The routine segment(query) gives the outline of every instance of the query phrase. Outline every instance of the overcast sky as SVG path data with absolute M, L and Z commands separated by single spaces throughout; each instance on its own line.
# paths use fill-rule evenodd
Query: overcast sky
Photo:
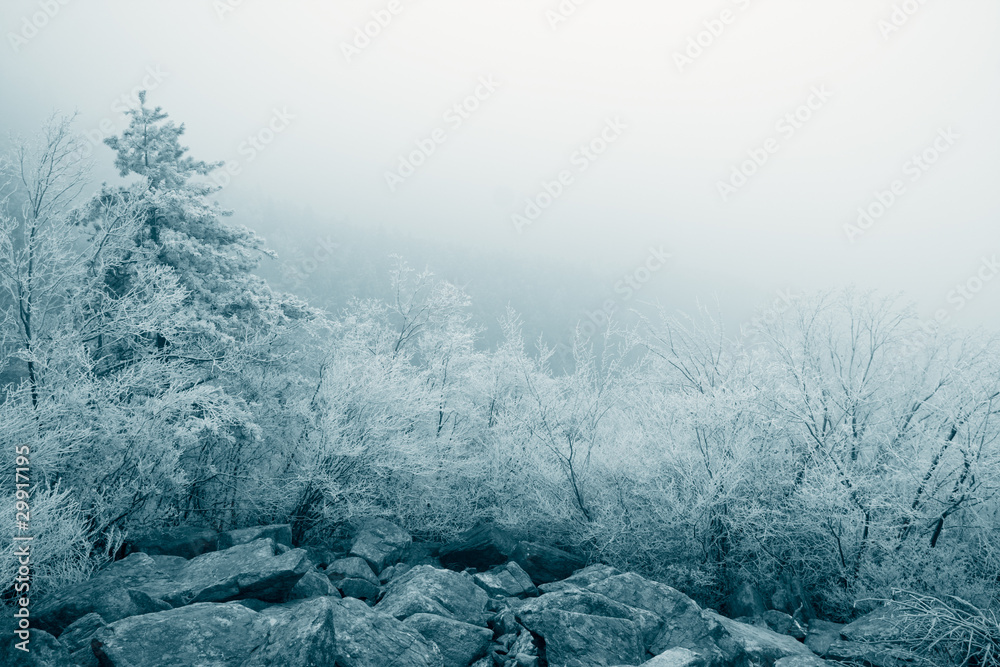
M 122 129 L 121 100 L 142 84 L 151 88 L 150 101 L 188 125 L 187 140 L 196 158 L 230 161 L 235 172 L 225 197 L 264 191 L 278 200 L 308 204 L 326 215 L 486 249 L 585 265 L 612 276 L 631 273 L 648 260 L 650 247 L 667 249 L 672 258 L 654 278 L 656 291 L 725 300 L 768 300 L 776 290 L 826 288 L 849 284 L 905 291 L 919 303 L 925 318 L 942 309 L 958 323 L 1000 325 L 1000 277 L 989 261 L 1000 252 L 1000 164 L 1000 4 L 994 0 L 731 0 L 656 2 L 649 0 L 218 0 L 4 0 L 0 5 L 1 131 L 31 132 L 55 109 L 80 111 L 80 130 Z M 419 146 L 435 148 L 411 173 L 399 163 Z M 878 213 L 884 214 L 857 228 L 859 206 Z M 106 176 L 111 151 L 99 149 Z M 968 299 L 954 291 L 967 284 Z

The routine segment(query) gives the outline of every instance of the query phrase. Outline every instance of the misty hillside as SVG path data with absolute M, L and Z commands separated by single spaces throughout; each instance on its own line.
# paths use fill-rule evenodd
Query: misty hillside
M 0 257 L 6 303 L 3 334 L 6 385 L 0 427 L 17 447 L 18 479 L 34 479 L 32 493 L 10 486 L 10 507 L 32 531 L 32 591 L 43 600 L 133 550 L 141 536 L 178 527 L 221 531 L 266 524 L 284 524 L 292 544 L 327 549 L 377 516 L 431 544 L 448 543 L 478 526 L 495 525 L 583 563 L 603 563 L 669 584 L 705 605 L 736 610 L 743 595 L 774 597 L 793 589 L 796 622 L 845 621 L 906 589 L 919 600 L 956 595 L 980 615 L 997 605 L 996 479 L 1000 479 L 1000 338 L 927 329 L 899 299 L 853 290 L 799 297 L 763 311 L 733 338 L 707 310 L 686 318 L 667 311 L 626 325 L 611 321 L 567 339 L 571 363 L 554 366 L 551 349 L 528 346 L 524 314 L 488 300 L 478 307 L 464 288 L 400 258 L 360 257 L 374 247 L 393 251 L 394 242 L 341 227 L 322 264 L 291 256 L 271 285 L 256 273 L 271 252 L 257 232 L 230 222 L 203 177 L 216 167 L 188 156 L 181 127 L 142 96 L 126 132 L 107 141 L 124 181 L 91 187 L 68 119 L 53 118 L 34 141 L 17 145 L 8 161 Z M 542 301 L 528 302 L 544 324 L 569 316 Z M 383 594 L 377 587 L 340 591 L 375 603 Z M 19 569 L 8 567 L 3 589 L 13 602 Z M 483 311 L 493 311 L 500 332 L 483 336 Z M 494 294 L 519 287 L 517 276 L 483 289 Z M 469 268 L 472 257 L 449 262 L 456 275 Z M 545 654 L 551 666 L 564 663 L 552 645 Z
M 0 443 L 0 518 L 0 667 L 1000 667 L 1000 237 L 997 233 L 1000 132 L 1000 2 L 899 0 L 660 2 L 381 0 L 354 2 L 4 0 L 0 11 Z

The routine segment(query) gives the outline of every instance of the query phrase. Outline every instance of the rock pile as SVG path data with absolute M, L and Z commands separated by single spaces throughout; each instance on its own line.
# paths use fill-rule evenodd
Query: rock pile
M 909 657 L 883 643 L 892 621 L 876 614 L 845 626 L 816 621 L 806 628 L 786 613 L 767 609 L 748 591 L 738 603 L 754 616 L 735 621 L 703 608 L 671 587 L 600 564 L 587 566 L 579 557 L 551 546 L 516 540 L 496 526 L 478 526 L 455 543 L 435 548 L 413 542 L 405 530 L 376 518 L 361 525 L 347 553 L 293 548 L 289 526 L 266 526 L 222 533 L 187 529 L 136 542 L 135 551 L 86 582 L 52 597 L 38 610 L 31 655 L 0 648 L 0 665 L 115 667 L 471 667 L 611 667 L 642 664 L 651 667 L 810 667 L 852 661 L 883 667 L 905 664 Z

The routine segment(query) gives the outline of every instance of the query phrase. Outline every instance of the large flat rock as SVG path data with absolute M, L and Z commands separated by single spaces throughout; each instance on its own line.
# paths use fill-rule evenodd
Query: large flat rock
M 390 583 L 376 609 L 402 620 L 417 613 L 430 613 L 477 625 L 485 625 L 488 615 L 486 610 L 489 599 L 486 593 L 474 583 L 470 575 L 425 565 L 413 568 Z
M 542 635 L 533 626 L 537 625 L 536 618 L 550 611 L 568 612 L 581 615 L 625 620 L 634 627 L 643 652 L 647 650 L 658 636 L 662 625 L 662 619 L 648 611 L 617 602 L 607 597 L 588 590 L 567 590 L 543 595 L 537 598 L 532 598 L 516 606 L 514 610 L 518 620 L 531 631 Z
M 273 524 L 275 525 L 257 526 L 233 530 L 222 533 L 218 536 L 218 549 L 227 549 L 237 545 L 246 544 L 265 538 L 270 538 L 277 544 L 285 545 L 289 548 L 293 547 L 291 526 L 287 524 Z
M 598 594 L 632 608 L 638 608 L 656 615 L 663 622 L 650 650 L 656 655 L 677 647 L 710 652 L 715 648 L 715 638 L 718 634 L 716 626 L 704 618 L 700 607 L 690 598 L 669 586 L 651 581 L 632 573 L 625 573 L 602 578 L 588 586 L 585 590 Z
M 444 667 L 438 647 L 392 617 L 376 611 L 359 601 L 323 597 L 278 605 L 256 612 L 238 603 L 198 603 L 175 609 L 121 620 L 97 631 L 91 646 L 104 667 L 319 667 Z
M 296 549 L 277 555 L 275 544 L 271 539 L 265 538 L 227 549 L 202 555 L 190 561 L 171 578 L 150 583 L 141 588 L 153 597 L 158 597 L 175 607 L 200 602 L 219 602 L 244 597 L 277 602 L 282 601 L 302 576 L 313 567 L 305 551 Z
M 312 567 L 305 551 L 292 550 L 280 555 L 275 554 L 276 547 L 271 539 L 262 539 L 222 551 L 206 553 L 190 560 L 169 556 L 153 556 L 137 553 L 113 564 L 86 582 L 55 595 L 37 613 L 38 626 L 55 634 L 88 613 L 96 613 L 109 623 L 125 618 L 199 602 L 218 602 L 241 598 L 253 598 L 274 602 L 282 601 L 303 575 Z
M 471 663 L 485 655 L 493 637 L 493 632 L 488 629 L 432 614 L 415 614 L 403 621 L 403 627 L 417 632 L 427 640 L 436 644 L 441 653 L 444 667 L 468 667 Z
M 640 665 L 646 656 L 640 631 L 635 623 L 628 619 L 591 615 L 555 609 L 548 609 L 531 615 L 523 621 L 529 630 L 544 639 L 545 657 L 550 667 L 599 667 L 619 665 Z
M 209 528 L 189 527 L 177 527 L 158 532 L 146 533 L 129 541 L 130 551 L 145 553 L 149 555 L 166 555 L 182 557 L 186 559 L 190 559 L 209 552 L 214 551 L 218 548 L 219 536 L 215 531 Z
M 404 626 L 400 621 L 389 615 L 368 607 L 365 603 L 355 599 L 337 600 L 334 612 L 334 623 L 337 646 L 337 667 L 443 667 L 442 657 L 437 645 L 426 640 L 415 630 Z
M 335 617 L 339 607 L 337 598 L 322 597 L 271 607 L 259 613 L 261 644 L 241 667 L 324 667 L 335 664 L 338 653 L 335 629 Z
M 716 641 L 724 652 L 735 659 L 753 663 L 765 667 L 772 667 L 777 660 L 789 657 L 817 657 L 806 646 L 791 637 L 778 634 L 767 628 L 750 625 L 729 619 L 710 611 L 703 611 L 703 617 L 717 623 L 725 630 L 725 636 Z
M 239 604 L 198 603 L 187 607 L 123 619 L 97 631 L 92 643 L 94 652 L 105 667 L 189 667 L 196 665 L 207 667 L 241 667 L 261 644 L 266 636 L 266 630 L 258 614 Z
M 412 541 L 411 535 L 398 526 L 387 520 L 379 518 L 373 518 L 363 521 L 351 545 L 350 555 L 363 558 L 369 563 L 376 574 L 381 572 L 384 568 L 395 563 L 401 558 Z

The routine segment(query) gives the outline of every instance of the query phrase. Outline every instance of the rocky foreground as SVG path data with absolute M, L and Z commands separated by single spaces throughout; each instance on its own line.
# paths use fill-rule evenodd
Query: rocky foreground
M 816 621 L 803 625 L 789 615 L 749 602 L 753 616 L 735 621 L 703 608 L 671 587 L 599 564 L 586 567 L 578 557 L 547 545 L 517 541 L 493 526 L 474 528 L 458 542 L 441 547 L 413 542 L 407 533 L 383 519 L 366 522 L 340 555 L 316 548 L 293 548 L 289 526 L 266 526 L 222 533 L 185 529 L 133 544 L 139 550 L 37 608 L 30 656 L 12 649 L 9 641 L 0 651 L 1 665 L 137 667 L 201 666 L 264 667 L 573 667 L 641 665 L 652 667 L 808 667 L 848 662 L 886 667 L 911 663 L 914 658 L 879 642 L 890 625 L 878 612 L 846 626 Z

